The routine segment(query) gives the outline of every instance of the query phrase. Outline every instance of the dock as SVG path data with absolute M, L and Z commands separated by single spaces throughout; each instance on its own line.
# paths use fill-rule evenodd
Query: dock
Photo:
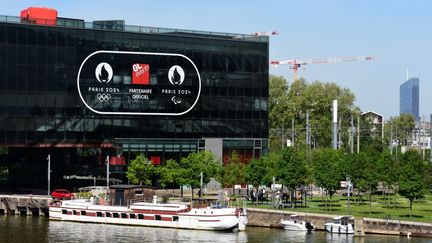
M 0 195 L 0 214 L 20 215 L 44 216 L 48 217 L 48 213 L 49 211 L 48 207 L 52 200 L 50 196 L 32 195 Z

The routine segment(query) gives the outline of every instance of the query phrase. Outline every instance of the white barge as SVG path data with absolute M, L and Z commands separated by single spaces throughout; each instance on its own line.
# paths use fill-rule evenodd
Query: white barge
M 103 223 L 123 225 L 147 226 L 186 229 L 215 230 L 244 230 L 247 220 L 246 209 L 240 208 L 223 208 L 219 207 L 193 208 L 184 204 L 166 204 L 156 203 L 155 199 L 153 203 L 146 203 L 142 202 L 134 203 L 129 206 L 112 206 L 96 205 L 92 202 L 81 199 L 71 200 L 54 203 L 49 206 L 49 219 L 56 220 L 97 223 Z

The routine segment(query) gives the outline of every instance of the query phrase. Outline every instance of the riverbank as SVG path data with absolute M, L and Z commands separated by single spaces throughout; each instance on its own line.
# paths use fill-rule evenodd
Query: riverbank
M 373 234 L 396 235 L 405 235 L 427 237 L 432 237 L 432 223 L 425 223 L 408 221 L 394 220 L 388 220 L 372 218 L 355 217 L 355 227 L 356 235 Z M 314 224 L 317 230 L 324 230 L 324 224 L 336 216 L 334 215 L 310 213 L 281 210 L 264 209 L 254 208 L 248 208 L 248 226 L 282 228 L 279 220 L 289 218 L 289 216 L 294 214 L 298 215 Z
M 398 220 L 370 218 L 364 217 L 355 217 L 355 223 L 356 235 L 373 234 L 396 235 L 405 235 L 427 237 L 432 237 L 432 223 L 417 222 Z M 276 228 L 282 228 L 279 220 L 289 218 L 290 215 L 296 214 L 313 223 L 317 230 L 324 230 L 324 224 L 337 215 L 302 212 L 283 210 L 255 208 L 248 207 L 248 226 Z M 0 214 L 9 214 L 13 215 L 17 214 L 24 215 L 43 216 L 48 216 L 48 206 L 51 201 L 50 196 L 24 195 L 0 195 Z

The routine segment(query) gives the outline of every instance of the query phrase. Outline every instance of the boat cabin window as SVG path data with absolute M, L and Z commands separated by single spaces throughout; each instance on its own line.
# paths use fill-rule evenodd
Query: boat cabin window
M 121 218 L 127 218 L 127 214 L 125 213 L 121 213 Z
M 131 214 L 128 216 L 132 219 L 135 219 L 135 214 Z
M 178 221 L 178 216 L 173 216 L 173 221 Z
M 81 211 L 81 215 L 86 215 L 86 211 Z
M 161 215 L 155 215 L 155 220 L 161 220 Z
M 107 212 L 105 214 L 106 217 L 111 217 L 111 213 Z
M 138 219 L 144 219 L 144 215 L 142 214 L 138 214 Z
M 96 216 L 98 217 L 102 217 L 102 212 L 96 212 Z
M 67 214 L 67 210 L 62 210 L 62 214 Z
M 74 210 L 72 211 L 73 215 L 77 215 L 77 214 L 76 210 Z
M 136 190 L 135 193 L 135 195 L 143 195 L 143 191 L 141 190 Z
M 119 214 L 117 213 L 113 213 L 113 218 L 119 218 Z

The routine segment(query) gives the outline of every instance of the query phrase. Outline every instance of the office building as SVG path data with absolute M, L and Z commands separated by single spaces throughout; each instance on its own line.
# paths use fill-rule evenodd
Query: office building
M 125 25 L 123 20 L 85 22 L 84 20 L 58 17 L 56 10 L 31 8 L 22 12 L 20 17 L 0 16 L 0 187 L 5 188 L 47 188 L 47 156 L 51 157 L 51 188 L 60 186 L 70 188 L 105 183 L 106 164 L 109 160 L 112 183 L 127 183 L 125 171 L 129 162 L 139 154 L 143 154 L 155 164 L 162 164 L 169 159 L 179 159 L 192 152 L 209 149 L 221 160 L 226 160 L 235 149 L 243 160 L 248 161 L 268 152 L 268 80 L 269 42 L 268 37 L 236 34 Z
M 400 86 L 400 115 L 403 114 L 409 114 L 413 115 L 416 121 L 418 121 L 420 117 L 419 114 L 419 78 L 410 78 Z

